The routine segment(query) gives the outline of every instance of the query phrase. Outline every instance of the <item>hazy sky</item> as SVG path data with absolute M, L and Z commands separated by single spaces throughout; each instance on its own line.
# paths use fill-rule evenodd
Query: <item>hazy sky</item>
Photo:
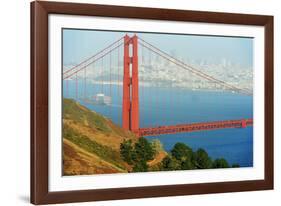
M 168 34 L 146 33 L 136 33 L 142 38 L 150 43 L 166 52 L 175 54 L 179 57 L 187 58 L 190 60 L 212 60 L 218 62 L 222 61 L 222 59 L 226 59 L 236 64 L 243 66 L 252 68 L 253 64 L 253 38 L 226 37 L 206 36 Z M 132 35 L 132 33 L 124 32 L 99 31 L 91 30 L 81 30 L 63 29 L 63 61 L 64 65 L 69 64 L 76 64 L 99 51 L 111 43 L 122 37 L 127 33 Z

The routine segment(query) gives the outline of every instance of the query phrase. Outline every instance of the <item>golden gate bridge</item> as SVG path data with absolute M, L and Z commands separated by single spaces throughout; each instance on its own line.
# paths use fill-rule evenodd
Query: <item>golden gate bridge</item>
M 157 82 L 162 82 L 157 88 L 176 88 L 180 91 L 180 86 L 178 76 L 174 77 L 175 73 L 180 74 L 182 84 L 198 85 L 202 82 L 208 85 L 213 85 L 213 88 L 220 90 L 226 90 L 239 93 L 246 95 L 253 95 L 249 89 L 239 87 L 221 80 L 213 76 L 201 71 L 193 66 L 189 65 L 141 38 L 136 35 L 132 36 L 125 35 L 85 60 L 63 72 L 64 89 L 64 97 L 69 97 L 70 81 L 74 82 L 75 100 L 81 99 L 87 101 L 96 95 L 99 94 L 113 98 L 122 105 L 119 117 L 119 123 L 124 129 L 132 131 L 138 136 L 149 136 L 190 132 L 230 128 L 244 128 L 253 125 L 253 119 L 247 118 L 216 121 L 193 122 L 189 123 L 170 123 L 166 125 L 152 125 L 141 127 L 140 121 L 144 121 L 148 118 L 152 118 L 153 113 L 159 110 L 159 115 L 167 114 L 167 119 L 173 119 L 177 103 L 181 100 L 181 92 L 177 95 L 162 97 L 156 93 L 152 94 L 150 85 L 157 87 Z M 161 75 L 150 78 L 150 73 L 152 76 L 152 69 L 158 69 L 159 57 L 165 62 L 164 69 L 167 77 L 163 79 Z M 146 109 L 151 110 L 147 112 L 139 112 Z M 89 89 L 90 85 L 95 88 Z M 94 91 L 97 94 L 90 94 Z M 113 87 L 117 84 L 117 88 Z M 142 116 L 146 113 L 146 117 Z

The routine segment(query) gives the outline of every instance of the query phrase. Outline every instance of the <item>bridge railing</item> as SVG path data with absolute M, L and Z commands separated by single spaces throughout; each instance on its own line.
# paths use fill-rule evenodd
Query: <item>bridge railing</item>
M 140 128 L 137 134 L 137 135 L 142 136 L 149 136 L 165 134 L 171 134 L 187 132 L 191 132 L 209 130 L 219 129 L 234 128 L 242 128 L 253 125 L 253 119 L 244 119 L 240 120 L 235 120 L 217 121 L 213 122 L 197 123 L 185 124 L 166 126 L 162 126 L 150 128 Z

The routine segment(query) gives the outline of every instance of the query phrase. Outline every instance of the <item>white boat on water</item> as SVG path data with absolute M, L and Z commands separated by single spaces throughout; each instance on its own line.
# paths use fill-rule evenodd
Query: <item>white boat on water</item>
M 112 103 L 112 98 L 109 96 L 107 96 L 103 94 L 96 94 L 98 95 L 94 95 L 96 96 L 80 99 L 86 103 L 97 105 L 111 105 Z
M 101 105 L 111 105 L 112 103 L 112 98 L 109 96 L 104 95 L 106 94 L 99 93 L 97 94 L 93 97 L 95 103 Z

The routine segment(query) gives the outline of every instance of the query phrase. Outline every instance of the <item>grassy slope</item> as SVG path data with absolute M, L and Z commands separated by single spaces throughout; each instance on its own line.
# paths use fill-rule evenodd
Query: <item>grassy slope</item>
M 63 104 L 63 125 L 64 171 L 64 175 L 77 175 L 90 174 L 126 172 L 132 168 L 121 159 L 119 151 L 120 144 L 125 139 L 130 139 L 134 142 L 136 142 L 137 138 L 133 133 L 126 131 L 112 123 L 110 120 L 99 114 L 92 111 L 72 100 L 68 99 L 64 99 Z M 159 163 L 165 154 L 163 152 L 158 154 L 153 162 L 149 164 L 151 165 Z
M 124 172 L 125 171 L 121 169 L 110 163 L 103 160 L 98 156 L 94 153 L 87 152 L 87 151 L 68 140 L 64 138 L 63 142 L 64 156 L 64 165 L 65 175 L 89 174 L 110 173 L 120 172 Z

